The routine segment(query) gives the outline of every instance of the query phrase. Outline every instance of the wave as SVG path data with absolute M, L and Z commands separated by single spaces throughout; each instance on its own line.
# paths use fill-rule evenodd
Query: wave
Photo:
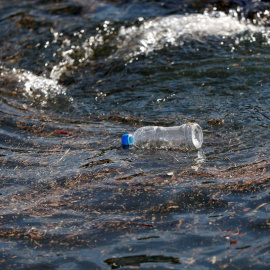
M 24 96 L 41 105 L 41 106 L 45 106 L 49 103 L 55 103 L 59 102 L 59 98 L 63 98 L 67 101 L 70 100 L 70 97 L 66 97 L 67 93 L 67 88 L 61 84 L 56 80 L 48 78 L 44 75 L 37 76 L 33 72 L 22 69 L 17 69 L 15 68 L 11 69 L 1 66 L 1 70 L 0 75 L 7 80 L 11 82 L 14 87 L 20 92 L 22 91 L 23 96 Z
M 79 36 L 79 40 L 72 41 L 66 38 L 62 40 L 58 32 L 53 33 L 54 37 L 52 44 L 58 44 L 59 48 L 51 52 L 58 55 L 56 62 L 48 64 L 51 68 L 48 76 L 38 76 L 29 71 L 16 69 L 12 71 L 16 76 L 24 89 L 25 95 L 42 104 L 46 104 L 48 100 L 53 99 L 58 96 L 65 96 L 67 92 L 66 86 L 60 85 L 61 77 L 71 70 L 75 70 L 79 66 L 83 66 L 96 60 L 100 57 L 106 57 L 105 61 L 121 58 L 126 63 L 132 62 L 139 56 L 146 56 L 155 51 L 161 50 L 169 46 L 183 46 L 190 41 L 195 41 L 207 44 L 208 37 L 218 37 L 222 39 L 213 41 L 218 42 L 221 47 L 226 38 L 234 38 L 234 44 L 238 44 L 245 39 L 251 42 L 256 41 L 255 33 L 263 33 L 269 46 L 269 30 L 264 27 L 255 25 L 244 19 L 239 20 L 236 16 L 226 14 L 222 12 L 216 12 L 208 13 L 199 14 L 173 15 L 145 20 L 142 18 L 137 19 L 140 23 L 135 23 L 131 26 L 121 26 L 118 30 L 113 27 L 113 33 L 109 26 L 110 22 L 103 23 L 104 31 L 100 31 L 95 35 L 86 38 L 87 33 L 84 31 L 73 33 Z M 108 44 L 112 44 L 110 49 L 110 53 L 105 56 L 97 56 L 96 51 L 103 47 L 108 51 Z
M 176 46 L 184 45 L 185 40 L 190 40 L 203 41 L 203 38 L 210 36 L 221 37 L 225 38 L 229 37 L 233 37 L 239 34 L 247 31 L 252 32 L 257 32 L 263 29 L 259 27 L 247 22 L 247 20 L 239 20 L 235 17 L 226 14 L 222 12 L 217 12 L 213 13 L 194 14 L 184 15 L 173 15 L 165 17 L 159 17 L 142 23 L 139 27 L 135 26 L 127 27 L 121 27 L 118 37 L 118 51 L 126 51 L 127 55 L 123 56 L 127 59 L 131 59 L 138 55 L 147 55 L 156 50 L 160 50 L 169 45 Z

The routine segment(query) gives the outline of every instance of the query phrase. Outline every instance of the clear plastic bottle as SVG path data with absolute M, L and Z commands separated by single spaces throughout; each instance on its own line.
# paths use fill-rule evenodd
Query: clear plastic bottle
M 124 134 L 122 137 L 122 145 L 124 146 L 133 145 L 139 148 L 148 149 L 172 149 L 195 150 L 201 148 L 203 141 L 203 133 L 201 127 L 196 123 L 188 123 L 180 126 L 167 127 L 155 126 L 150 126 L 142 127 L 136 130 L 134 134 Z

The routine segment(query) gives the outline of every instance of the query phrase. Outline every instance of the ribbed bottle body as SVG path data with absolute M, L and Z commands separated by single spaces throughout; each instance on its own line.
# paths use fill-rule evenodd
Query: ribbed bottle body
M 195 123 L 187 123 L 189 124 L 184 124 L 180 126 L 167 127 L 153 126 L 142 127 L 135 131 L 133 138 L 134 139 L 133 143 L 136 147 L 140 148 L 149 149 L 155 148 L 164 149 L 178 149 L 193 150 L 198 149 L 201 147 L 203 140 L 203 135 L 201 127 Z

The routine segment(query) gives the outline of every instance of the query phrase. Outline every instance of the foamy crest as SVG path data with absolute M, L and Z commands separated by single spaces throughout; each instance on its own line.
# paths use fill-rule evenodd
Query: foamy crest
M 128 62 L 132 62 L 138 55 L 147 55 L 153 51 L 160 50 L 169 45 L 174 46 L 182 46 L 188 40 L 204 41 L 206 36 L 223 37 L 234 37 L 238 34 L 248 31 L 249 33 L 262 32 L 262 27 L 256 26 L 250 23 L 245 19 L 239 20 L 234 12 L 229 15 L 222 12 L 206 13 L 200 14 L 174 15 L 163 17 L 158 17 L 154 19 L 146 21 L 142 18 L 138 19 L 143 23 L 139 26 L 135 26 L 128 27 L 122 26 L 116 35 L 115 27 L 109 27 L 110 21 L 105 21 L 103 25 L 97 29 L 97 34 L 84 39 L 86 34 L 84 30 L 73 34 L 78 38 L 73 41 L 69 39 L 62 39 L 59 33 L 54 32 L 54 39 L 52 43 L 57 43 L 61 44 L 57 52 L 57 58 L 61 60 L 53 66 L 49 77 L 55 81 L 60 79 L 62 75 L 77 67 L 79 65 L 83 65 L 89 62 L 95 55 L 96 48 L 100 48 L 109 42 L 117 47 L 116 51 L 111 53 L 110 59 L 117 58 L 121 58 Z M 249 36 L 245 37 L 237 37 L 235 41 L 236 43 L 249 38 L 251 42 L 254 41 L 254 37 Z
M 70 69 L 71 69 L 75 66 L 82 64 L 87 63 L 93 55 L 93 47 L 103 45 L 104 41 L 103 40 L 103 36 L 100 34 L 95 35 L 88 38 L 84 41 L 81 40 L 84 36 L 85 32 L 86 31 L 82 30 L 80 32 L 76 32 L 72 35 L 76 36 L 80 42 L 79 44 L 75 45 L 68 39 L 65 39 L 62 43 L 58 51 L 62 52 L 61 53 L 61 60 L 58 64 L 54 65 L 52 69 L 50 74 L 50 78 L 54 80 L 59 80 L 62 75 L 66 73 Z M 54 43 L 58 42 L 58 38 L 59 34 L 54 31 L 54 36 L 55 38 L 53 42 Z
M 120 28 L 118 40 L 118 47 L 120 51 L 127 50 L 127 48 L 131 50 L 128 56 L 130 58 L 142 54 L 146 55 L 153 51 L 163 49 L 168 44 L 175 46 L 183 45 L 184 39 L 201 40 L 207 36 L 218 36 L 225 37 L 234 36 L 245 31 L 258 31 L 258 27 L 257 27 L 244 21 L 240 21 L 236 18 L 230 15 L 227 15 L 222 12 L 218 12 L 214 14 L 205 13 L 203 14 L 177 15 L 173 15 L 166 17 L 161 17 L 145 22 L 139 27 L 134 26 L 126 28 L 125 26 Z
M 60 79 L 61 75 L 67 71 L 68 69 L 68 68 L 72 67 L 75 61 L 71 56 L 72 52 L 73 54 L 73 49 L 72 51 L 71 49 L 64 52 L 63 53 L 63 58 L 61 62 L 53 67 L 51 72 L 50 74 L 50 78 L 55 81 Z
M 66 95 L 66 88 L 60 85 L 57 81 L 50 79 L 47 78 L 43 76 L 38 76 L 29 71 L 27 71 L 15 70 L 14 68 L 13 73 L 15 73 L 18 78 L 20 83 L 23 84 L 23 87 L 26 94 L 35 100 L 40 100 L 42 104 L 46 103 L 49 99 L 52 99 L 61 95 Z
M 56 97 L 66 95 L 66 88 L 59 84 L 59 80 L 63 74 L 68 74 L 70 70 L 75 69 L 79 66 L 91 63 L 91 59 L 95 57 L 95 50 L 112 43 L 112 50 L 109 59 L 117 58 L 121 58 L 127 62 L 132 62 L 138 55 L 147 55 L 153 51 L 160 50 L 167 46 L 180 46 L 184 45 L 186 41 L 193 40 L 203 42 L 208 42 L 205 38 L 209 36 L 218 37 L 233 37 L 235 45 L 247 40 L 251 42 L 256 41 L 256 33 L 260 32 L 262 37 L 266 40 L 266 44 L 269 45 L 270 38 L 269 30 L 260 26 L 256 26 L 250 23 L 246 19 L 238 20 L 236 16 L 232 15 L 227 15 L 222 12 L 211 13 L 178 15 L 173 15 L 165 17 L 158 17 L 154 19 L 146 21 L 142 18 L 138 18 L 142 25 L 127 27 L 123 26 L 117 31 L 113 26 L 109 28 L 110 22 L 106 20 L 102 27 L 97 29 L 97 34 L 86 38 L 86 32 L 83 30 L 74 33 L 74 39 L 68 39 L 61 33 L 53 32 L 54 38 L 51 42 L 48 41 L 44 47 L 49 49 L 51 44 L 59 45 L 57 51 L 53 51 L 53 56 L 56 60 L 55 63 L 48 63 L 45 65 L 51 67 L 50 77 L 38 76 L 29 71 L 14 69 L 11 73 L 16 76 L 22 85 L 27 96 L 43 104 Z M 1 66 L 2 73 L 10 73 Z M 241 33 L 249 33 L 242 35 Z

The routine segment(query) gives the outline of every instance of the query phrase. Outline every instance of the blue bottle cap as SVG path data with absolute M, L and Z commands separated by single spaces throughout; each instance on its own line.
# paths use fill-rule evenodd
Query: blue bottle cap
M 124 134 L 122 137 L 122 145 L 124 146 L 128 146 L 132 144 L 133 144 L 134 139 L 132 134 Z

